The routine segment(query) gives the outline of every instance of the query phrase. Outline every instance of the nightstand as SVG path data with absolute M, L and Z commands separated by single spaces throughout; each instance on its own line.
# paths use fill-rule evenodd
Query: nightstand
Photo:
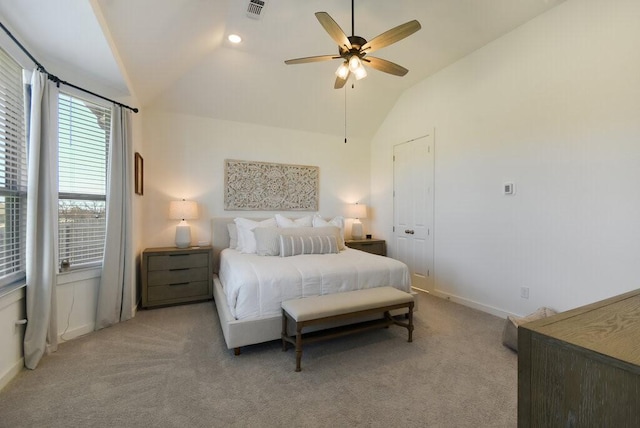
M 213 270 L 212 265 L 212 247 L 208 246 L 179 249 L 175 247 L 153 248 L 145 249 L 142 255 L 141 269 L 142 283 L 142 307 L 162 306 L 209 299 L 213 298 L 212 279 Z
M 383 256 L 386 256 L 386 244 L 385 240 L 375 239 L 363 239 L 361 240 L 345 240 L 345 244 L 347 247 Z

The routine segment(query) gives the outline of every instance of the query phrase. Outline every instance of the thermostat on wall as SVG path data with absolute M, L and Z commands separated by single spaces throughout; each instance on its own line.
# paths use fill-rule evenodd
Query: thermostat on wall
M 504 195 L 514 195 L 515 193 L 515 188 L 514 183 L 505 183 L 503 186 L 503 191 Z

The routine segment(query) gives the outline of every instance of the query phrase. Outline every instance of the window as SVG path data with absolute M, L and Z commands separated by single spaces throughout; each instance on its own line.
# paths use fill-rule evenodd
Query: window
M 62 270 L 98 264 L 102 262 L 106 229 L 106 186 L 111 114 L 110 109 L 60 92 L 59 97 L 59 198 L 58 206 L 59 215 L 59 258 Z
M 0 48 L 0 287 L 25 278 L 26 207 L 27 175 L 27 166 L 24 88 L 22 76 L 22 68 L 4 51 Z

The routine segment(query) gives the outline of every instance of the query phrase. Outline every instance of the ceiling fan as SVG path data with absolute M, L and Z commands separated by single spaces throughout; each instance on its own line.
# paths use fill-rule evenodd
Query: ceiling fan
M 316 12 L 315 16 L 330 36 L 338 45 L 338 55 L 323 55 L 286 60 L 285 65 L 298 64 L 323 61 L 342 58 L 343 62 L 336 71 L 335 90 L 343 87 L 352 73 L 358 81 L 368 74 L 363 65 L 367 65 L 380 71 L 401 77 L 408 73 L 408 69 L 389 61 L 379 58 L 367 56 L 371 53 L 401 40 L 418 31 L 422 27 L 417 20 L 410 21 L 386 31 L 369 41 L 354 34 L 354 0 L 351 0 L 352 16 L 352 35 L 348 37 L 327 12 Z

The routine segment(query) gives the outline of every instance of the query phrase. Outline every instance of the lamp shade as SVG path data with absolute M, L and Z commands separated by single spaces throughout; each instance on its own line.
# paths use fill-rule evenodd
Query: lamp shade
M 171 201 L 169 208 L 169 218 L 175 220 L 190 220 L 198 218 L 198 206 L 196 201 L 190 201 L 183 200 L 181 201 Z
M 366 204 L 352 204 L 347 206 L 347 210 L 346 217 L 351 218 L 361 219 L 367 217 L 367 208 Z

